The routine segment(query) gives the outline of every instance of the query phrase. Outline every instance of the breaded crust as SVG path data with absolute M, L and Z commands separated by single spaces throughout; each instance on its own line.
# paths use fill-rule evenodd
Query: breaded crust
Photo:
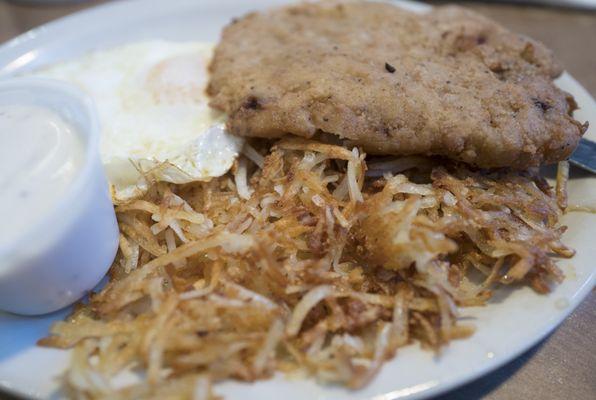
M 208 88 L 212 106 L 229 113 L 229 130 L 241 136 L 278 137 L 287 133 L 307 137 L 321 131 L 335 134 L 373 154 L 422 155 L 440 155 L 482 167 L 512 167 L 521 169 L 566 159 L 572 152 L 586 128 L 570 116 L 576 105 L 571 96 L 554 86 L 552 80 L 562 72 L 549 50 L 540 43 L 509 31 L 484 17 L 462 8 L 451 6 L 436 8 L 424 15 L 413 14 L 388 4 L 367 2 L 321 3 L 285 7 L 262 13 L 251 13 L 226 27 L 211 64 L 211 79 Z

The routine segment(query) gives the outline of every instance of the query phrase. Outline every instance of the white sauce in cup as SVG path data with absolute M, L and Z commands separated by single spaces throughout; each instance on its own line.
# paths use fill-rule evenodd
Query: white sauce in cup
M 80 136 L 73 127 L 54 111 L 40 106 L 14 104 L 16 105 L 0 105 L 0 242 L 11 241 L 21 236 L 55 207 L 80 170 L 83 163 L 84 149 Z
M 27 315 L 37 315 L 52 312 L 69 305 L 81 298 L 99 283 L 113 262 L 118 246 L 119 231 L 106 177 L 99 155 L 100 125 L 91 99 L 72 86 L 54 80 L 25 78 L 0 79 L 0 310 Z

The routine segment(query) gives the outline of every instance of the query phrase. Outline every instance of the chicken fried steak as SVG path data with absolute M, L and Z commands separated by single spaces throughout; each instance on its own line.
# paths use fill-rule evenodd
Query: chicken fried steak
M 554 86 L 553 81 L 562 71 L 549 50 L 540 43 L 512 32 L 477 14 L 459 7 L 439 7 L 426 14 L 418 15 L 387 4 L 368 2 L 302 4 L 248 15 L 230 24 L 224 31 L 211 65 L 212 76 L 208 90 L 213 106 L 229 113 L 229 129 L 240 136 L 278 137 L 288 133 L 308 138 L 320 131 L 335 134 L 371 154 L 413 155 L 439 155 L 482 167 L 512 167 L 520 169 L 567 159 L 586 128 L 570 116 L 576 107 L 573 97 Z

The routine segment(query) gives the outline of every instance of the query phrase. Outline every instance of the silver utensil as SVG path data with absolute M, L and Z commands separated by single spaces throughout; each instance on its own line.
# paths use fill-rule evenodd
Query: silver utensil
M 560 7 L 567 8 L 575 8 L 589 10 L 596 10 L 596 0 L 516 0 L 508 2 L 521 3 L 527 3 L 539 5 L 547 5 Z
M 574 165 L 590 172 L 596 174 L 596 143 L 586 139 L 581 138 L 579 144 L 574 153 L 570 156 L 569 162 Z

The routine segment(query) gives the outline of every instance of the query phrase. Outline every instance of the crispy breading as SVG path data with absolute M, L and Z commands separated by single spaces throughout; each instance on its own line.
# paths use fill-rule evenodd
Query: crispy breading
M 549 50 L 536 41 L 513 33 L 476 13 L 454 6 L 438 7 L 426 14 L 418 15 L 388 4 L 367 2 L 330 3 L 323 2 L 290 6 L 260 13 L 249 14 L 226 27 L 211 64 L 212 77 L 207 92 L 213 97 L 211 105 L 229 113 L 229 130 L 241 136 L 278 137 L 288 133 L 308 138 L 320 131 L 336 134 L 349 142 L 363 147 L 369 154 L 424 155 L 440 155 L 482 167 L 512 167 L 520 169 L 565 159 L 571 154 L 586 127 L 570 116 L 576 107 L 572 97 L 554 86 L 552 80 L 563 72 Z

